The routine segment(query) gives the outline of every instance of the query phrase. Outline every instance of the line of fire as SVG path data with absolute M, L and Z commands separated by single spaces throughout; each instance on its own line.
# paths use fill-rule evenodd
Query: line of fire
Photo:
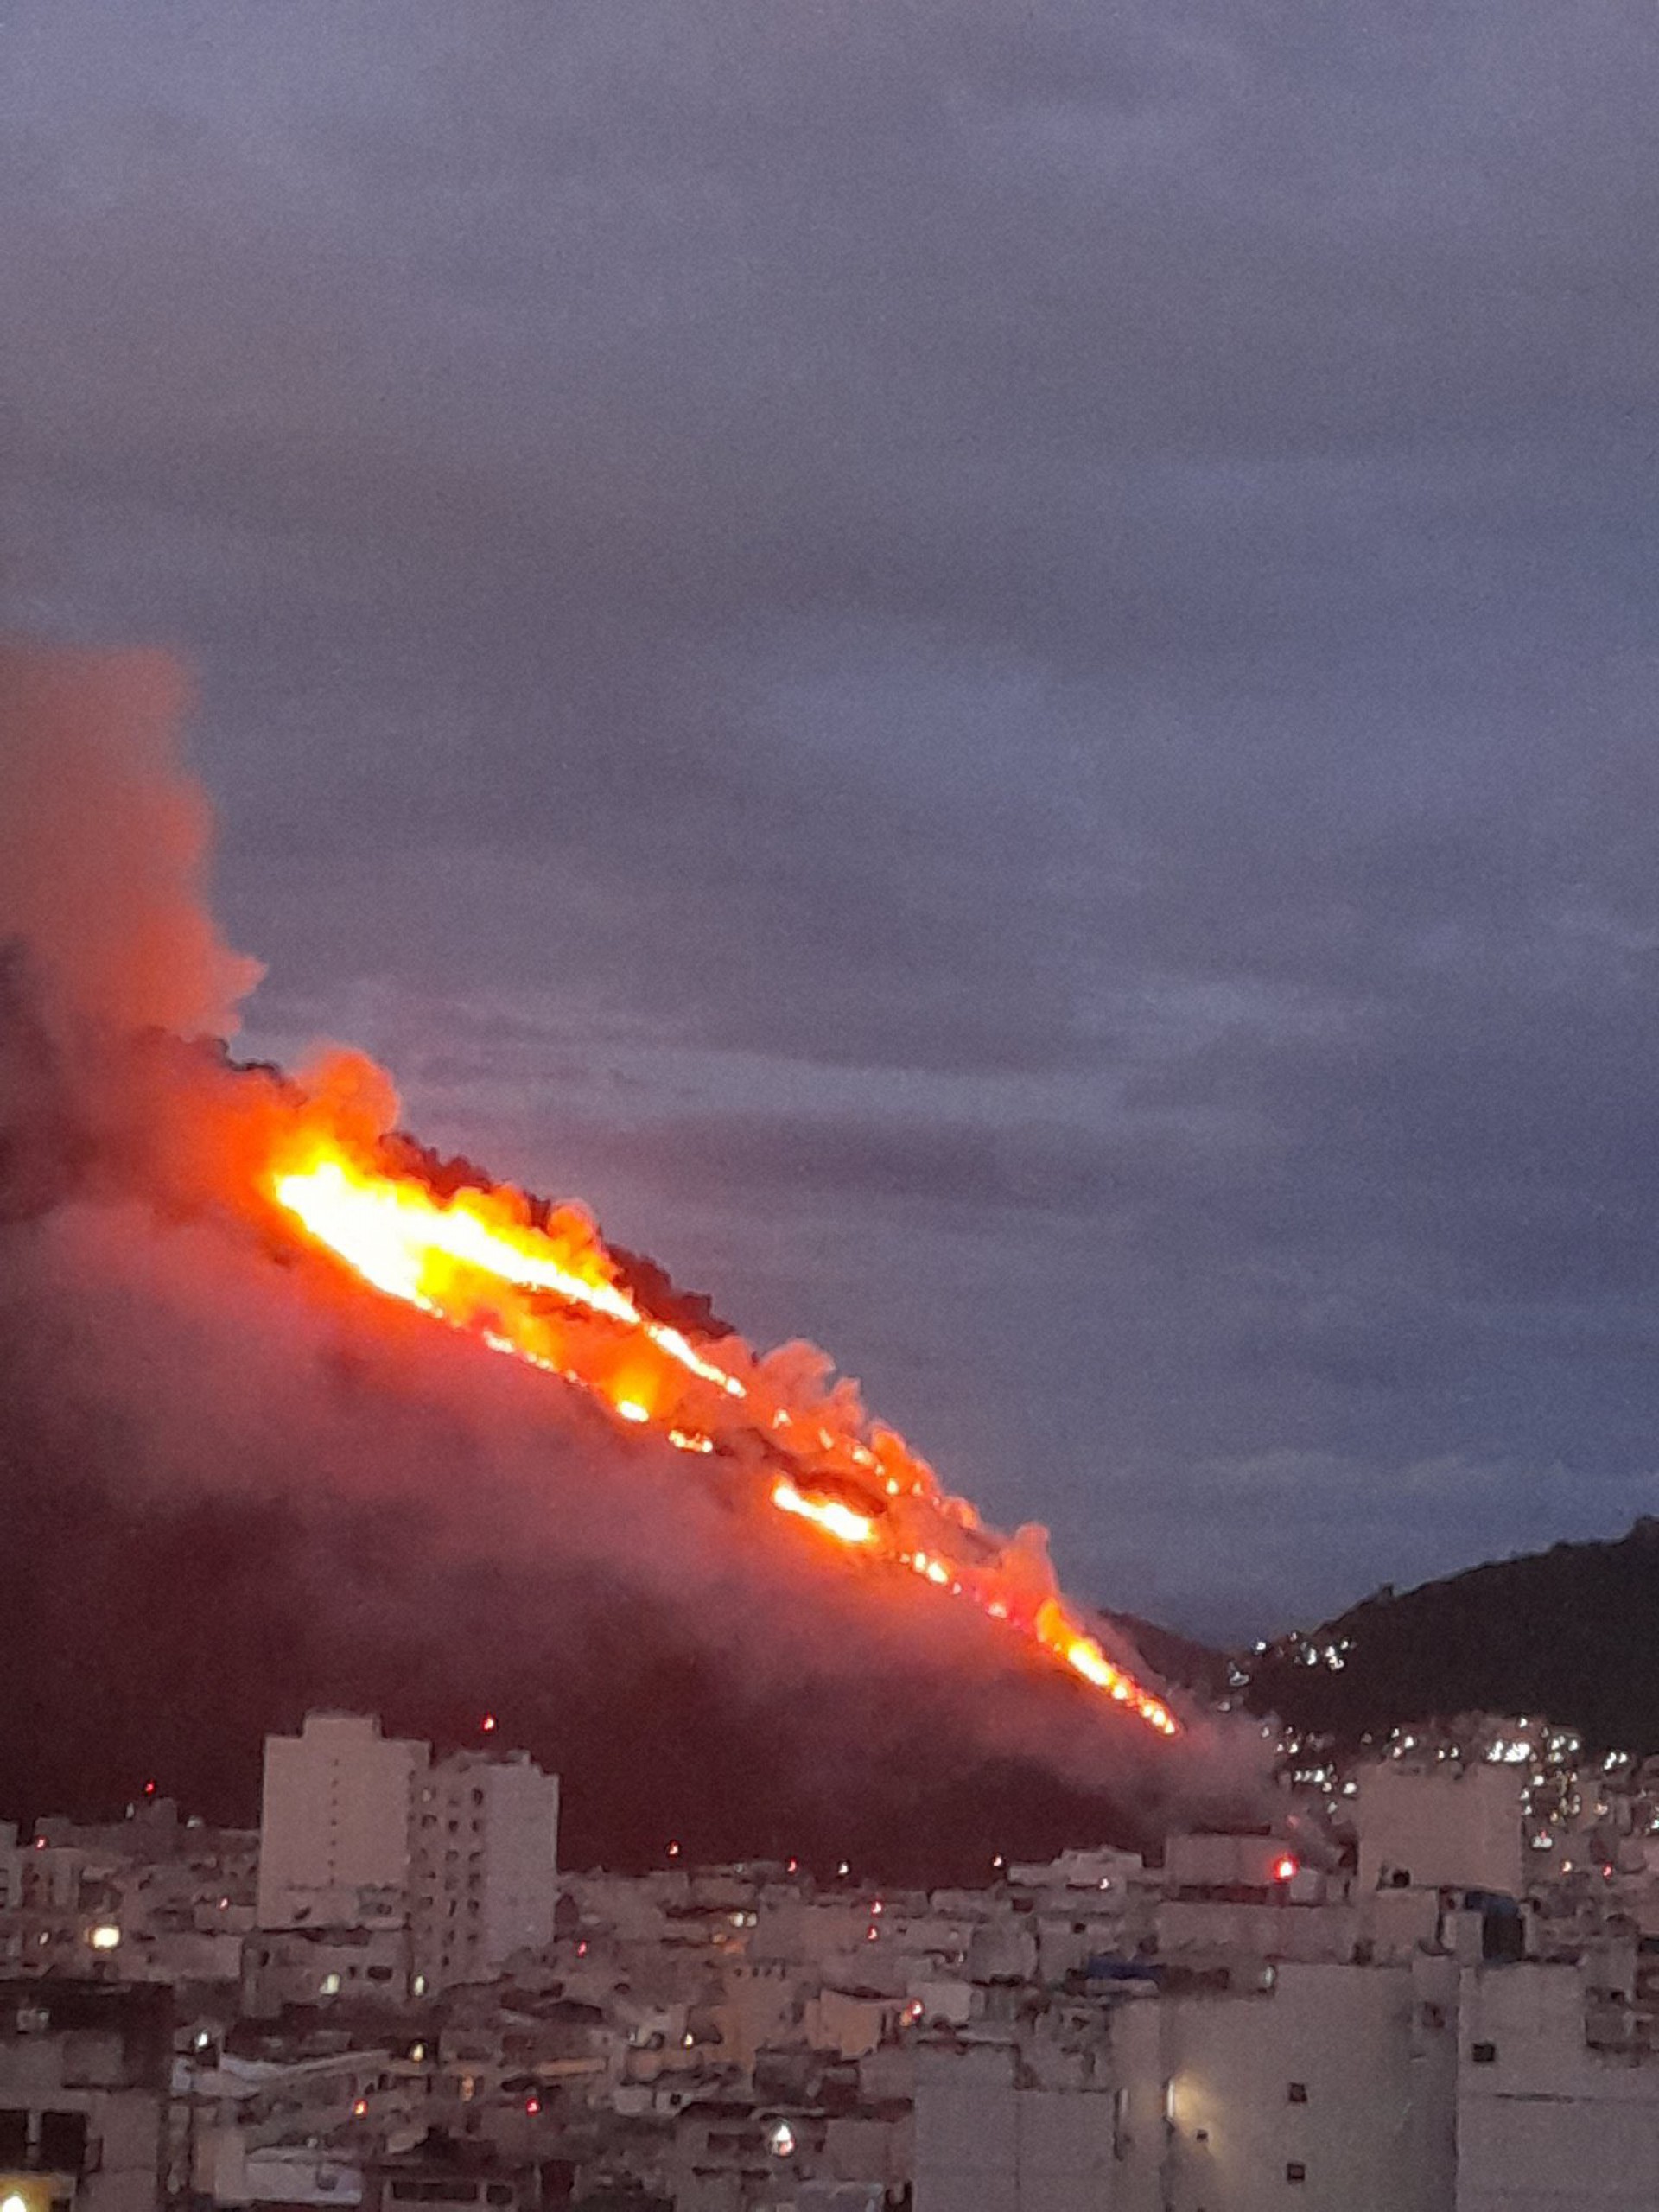
M 989 1529 L 892 1429 L 867 1419 L 850 1391 L 806 1396 L 735 1335 L 705 1338 L 651 1312 L 580 1208 L 543 1205 L 505 1185 L 435 1183 L 413 1165 L 425 1156 L 392 1139 L 366 1139 L 331 1119 L 325 1094 L 283 1133 L 260 1173 L 262 1194 L 288 1233 L 324 1250 L 365 1284 L 588 1393 L 623 1430 L 647 1431 L 686 1457 L 734 1471 L 813 1541 L 886 1573 L 915 1577 L 943 1599 L 973 1606 L 1027 1649 L 1068 1673 L 1166 1738 L 1181 1732 L 1171 1703 L 1108 1653 L 1100 1634 L 1057 1592 L 1041 1546 Z

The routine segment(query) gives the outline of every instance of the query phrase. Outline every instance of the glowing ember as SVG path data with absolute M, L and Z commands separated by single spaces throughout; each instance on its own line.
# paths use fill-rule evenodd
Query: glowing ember
M 816 1501 L 805 1497 L 785 1478 L 775 1484 L 771 1494 L 772 1502 L 779 1509 L 811 1521 L 843 1543 L 852 1545 L 869 1544 L 875 1538 L 875 1522 L 835 1500 Z
M 465 1188 L 442 1198 L 416 1178 L 386 1173 L 331 1132 L 311 1129 L 270 1176 L 270 1191 L 288 1215 L 372 1286 L 592 1393 L 626 1426 L 652 1430 L 683 1453 L 725 1455 L 766 1471 L 764 1492 L 773 1507 L 852 1551 L 906 1568 L 955 1599 L 966 1599 L 1166 1737 L 1179 1732 L 1167 1707 L 1114 1662 L 1014 1544 L 982 1528 L 970 1505 L 944 1492 L 931 1471 L 892 1431 L 866 1425 L 855 1397 L 813 1395 L 734 1338 L 702 1348 L 639 1306 L 586 1217 L 569 1208 L 535 1220 L 527 1202 L 508 1190 Z

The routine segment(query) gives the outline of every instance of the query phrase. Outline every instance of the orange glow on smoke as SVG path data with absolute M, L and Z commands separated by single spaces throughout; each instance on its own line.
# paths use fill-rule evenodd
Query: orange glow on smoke
M 590 1392 L 625 1426 L 651 1432 L 687 1454 L 721 1453 L 769 1470 L 764 1493 L 772 1506 L 855 1554 L 885 1560 L 976 1606 L 1166 1737 L 1179 1732 L 1166 1706 L 1114 1662 L 1044 1579 L 1029 1550 L 983 1528 L 971 1506 L 944 1493 L 931 1471 L 892 1431 L 867 1424 L 853 1395 L 803 1382 L 783 1354 L 763 1362 L 736 1338 L 703 1347 L 645 1312 L 631 1295 L 589 1220 L 573 1207 L 534 1218 L 528 1201 L 509 1189 L 465 1188 L 442 1198 L 415 1176 L 387 1173 L 372 1162 L 373 1151 L 311 1126 L 270 1173 L 269 1190 L 288 1216 L 371 1285 Z

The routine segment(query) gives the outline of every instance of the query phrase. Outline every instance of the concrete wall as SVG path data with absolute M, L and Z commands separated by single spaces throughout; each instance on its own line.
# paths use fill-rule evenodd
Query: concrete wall
M 1462 1986 L 1458 2120 L 1459 2167 L 1456 2212 L 1639 2212 L 1659 2204 L 1659 2064 L 1647 2053 L 1603 2053 L 1586 2042 L 1583 1978 L 1577 1966 L 1525 1964 L 1465 1972 Z
M 1362 1925 L 1358 1906 L 1346 1904 L 1245 1903 L 1172 1899 L 1159 1905 L 1154 1921 L 1160 1953 L 1173 1957 L 1196 1953 L 1224 1954 L 1264 1959 L 1317 1961 L 1351 1957 Z
M 1527 1876 L 1521 1810 L 1525 1774 L 1514 1766 L 1482 1763 L 1465 1767 L 1449 1764 L 1420 1771 L 1386 1759 L 1363 1769 L 1351 1812 L 1359 1842 L 1358 1888 L 1362 1894 L 1403 1872 L 1414 1885 L 1478 1888 L 1518 1896 Z
M 1120 2212 L 1116 2146 L 1119 2101 L 1111 2086 L 1050 2089 L 1024 2086 L 1010 2045 L 918 2050 L 915 2107 L 914 2212 Z
M 1169 1998 L 1162 2005 L 1169 2143 L 1166 2187 L 1168 2212 L 1451 2212 L 1453 2195 L 1451 2064 L 1436 2069 L 1425 2043 L 1423 1999 L 1412 1968 L 1291 1963 L 1279 1967 L 1272 1993 L 1256 1996 Z

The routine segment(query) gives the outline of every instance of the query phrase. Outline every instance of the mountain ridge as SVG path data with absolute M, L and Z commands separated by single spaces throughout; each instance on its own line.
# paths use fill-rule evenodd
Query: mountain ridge
M 1473 1711 L 1541 1717 L 1580 1732 L 1590 1750 L 1624 1749 L 1639 1756 L 1659 1751 L 1659 1516 L 1641 1516 L 1622 1538 L 1558 1542 L 1544 1550 L 1481 1564 L 1400 1593 L 1389 1585 L 1312 1630 L 1291 1631 L 1234 1659 L 1248 1706 L 1351 1749 L 1402 1724 Z

